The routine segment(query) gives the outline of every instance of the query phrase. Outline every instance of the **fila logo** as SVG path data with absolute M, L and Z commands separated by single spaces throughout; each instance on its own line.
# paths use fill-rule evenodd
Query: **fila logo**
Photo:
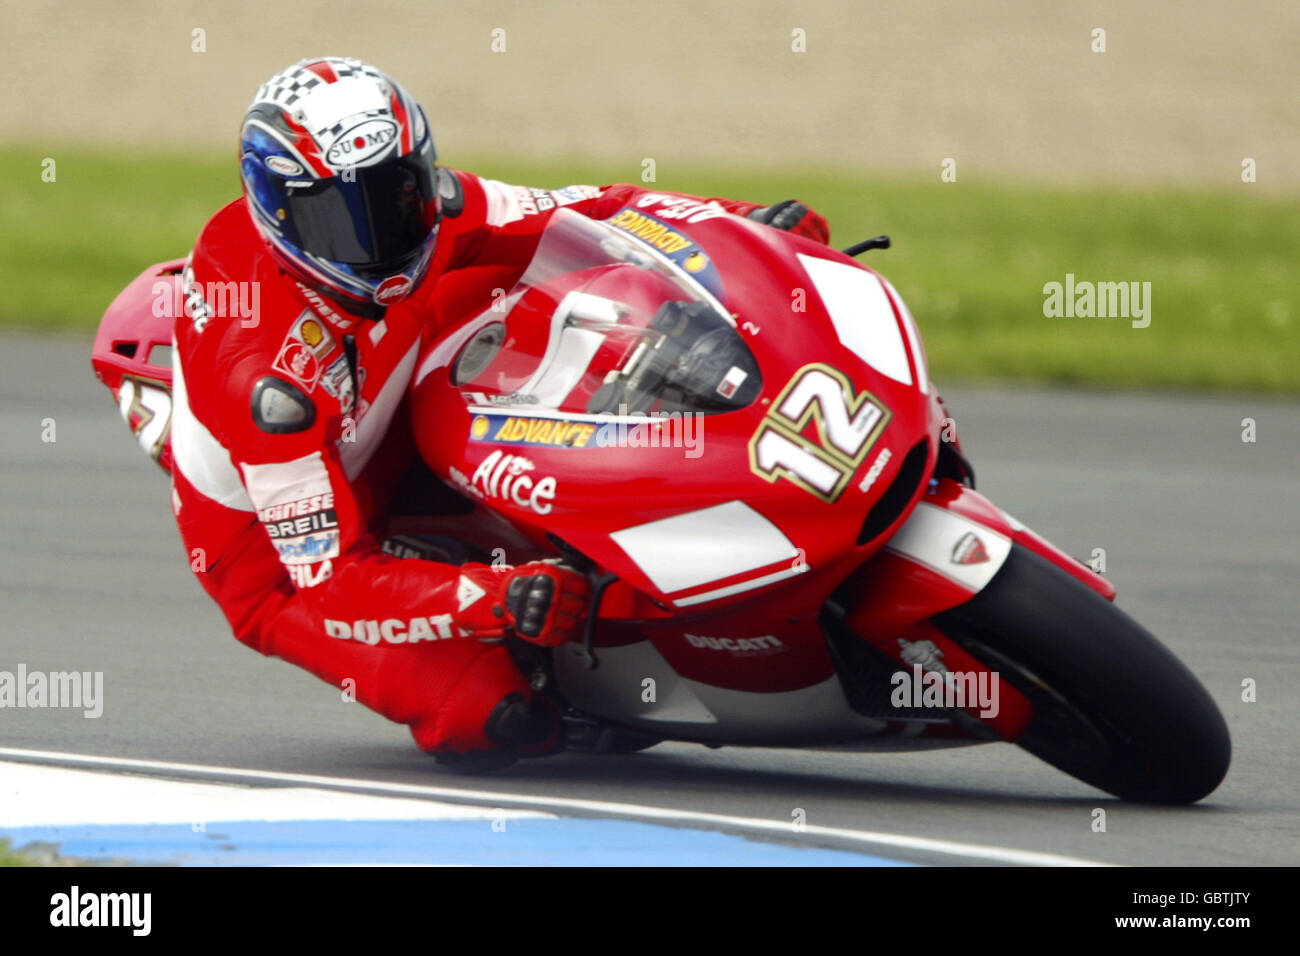
M 329 558 L 322 562 L 301 564 L 288 564 L 285 569 L 297 589 L 306 589 L 318 586 L 332 576 L 332 562 Z

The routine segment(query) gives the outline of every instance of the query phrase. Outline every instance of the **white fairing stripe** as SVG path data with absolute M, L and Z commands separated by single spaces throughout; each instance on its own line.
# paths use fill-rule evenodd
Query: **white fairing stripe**
M 479 179 L 487 200 L 486 224 L 490 226 L 502 226 L 522 219 L 524 215 L 518 199 L 512 187 L 500 181 Z
M 922 502 L 886 545 L 886 549 L 902 555 L 925 566 L 973 592 L 981 591 L 1001 567 L 1011 550 L 1011 540 L 984 525 L 945 509 Z M 958 564 L 953 560 L 955 547 L 968 534 L 974 534 L 982 544 L 988 556 L 987 560 L 969 564 Z
M 354 479 L 365 467 L 375 452 L 387 432 L 392 419 L 405 394 L 414 370 L 419 346 L 417 341 L 410 348 L 386 380 L 365 415 L 356 422 L 354 440 L 336 442 L 345 473 L 349 480 Z
M 882 276 L 881 279 L 897 306 L 902 319 L 918 380 L 918 387 L 924 395 L 929 393 L 928 371 L 918 329 L 913 316 L 905 301 L 890 282 Z
M 288 461 L 257 465 L 244 463 L 240 466 L 245 479 L 248 495 L 256 508 L 260 511 L 274 505 L 292 502 L 328 493 L 331 489 L 328 472 L 321 454 L 318 450 L 306 456 Z
M 789 539 L 769 520 L 742 502 L 731 502 L 627 528 L 610 534 L 612 538 L 661 592 L 666 594 L 691 588 L 795 558 L 799 553 Z
M 728 586 L 682 598 L 675 599 L 673 603 L 679 607 L 684 607 L 716 600 L 735 594 L 763 587 L 808 571 L 810 566 L 805 564 L 791 566 L 782 570 Z
M 883 375 L 906 385 L 913 383 L 907 352 L 889 297 L 875 275 L 859 267 L 803 254 L 796 254 L 827 310 L 842 344 Z
M 173 339 L 173 355 L 178 358 L 173 364 L 171 447 L 174 466 L 198 492 L 224 506 L 236 510 L 252 512 L 254 509 L 239 474 L 226 451 L 203 424 L 194 416 L 189 405 L 181 361 Z

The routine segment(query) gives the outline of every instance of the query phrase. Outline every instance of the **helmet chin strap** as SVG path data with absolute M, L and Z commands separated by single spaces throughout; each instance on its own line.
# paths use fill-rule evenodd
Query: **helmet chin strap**
M 341 302 L 350 313 L 363 319 L 378 322 L 385 317 L 388 307 L 377 303 L 369 302 L 349 301 L 344 303 Z M 330 296 L 337 301 L 342 301 L 334 296 Z

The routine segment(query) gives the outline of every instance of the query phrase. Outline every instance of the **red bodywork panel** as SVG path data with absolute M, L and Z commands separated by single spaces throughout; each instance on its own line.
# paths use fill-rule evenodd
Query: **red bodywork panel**
M 170 472 L 171 457 L 169 438 L 172 372 L 170 366 L 152 362 L 155 347 L 171 347 L 179 277 L 185 259 L 157 263 L 143 271 L 111 303 L 97 330 L 92 355 L 92 366 L 98 379 L 109 388 L 127 423 L 146 451 L 165 470 Z M 130 392 L 123 396 L 124 383 Z

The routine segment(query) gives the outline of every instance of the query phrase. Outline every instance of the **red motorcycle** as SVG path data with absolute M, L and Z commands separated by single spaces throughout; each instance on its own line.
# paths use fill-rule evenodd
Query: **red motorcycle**
M 700 204 L 653 194 L 602 222 L 562 209 L 554 214 L 521 281 L 452 324 L 418 362 L 410 397 L 421 453 L 441 484 L 437 514 L 403 514 L 392 522 L 388 547 L 438 543 L 448 560 L 522 561 L 555 557 L 590 574 L 594 593 L 583 640 L 549 650 L 511 639 L 512 652 L 535 688 L 562 706 L 574 747 L 627 753 L 668 739 L 708 744 L 872 750 L 1011 741 L 1083 781 L 1129 800 L 1188 804 L 1211 793 L 1227 773 L 1231 747 L 1225 721 L 1205 688 L 1163 645 L 1113 604 L 1114 586 L 982 497 L 928 369 L 916 323 L 892 284 L 852 256 L 889 242 L 882 236 L 841 253 Z M 96 344 L 96 367 L 144 445 L 164 456 L 168 371 L 147 358 L 171 338 L 148 313 L 148 283 L 180 267 L 173 262 L 147 271 L 109 309 Z

